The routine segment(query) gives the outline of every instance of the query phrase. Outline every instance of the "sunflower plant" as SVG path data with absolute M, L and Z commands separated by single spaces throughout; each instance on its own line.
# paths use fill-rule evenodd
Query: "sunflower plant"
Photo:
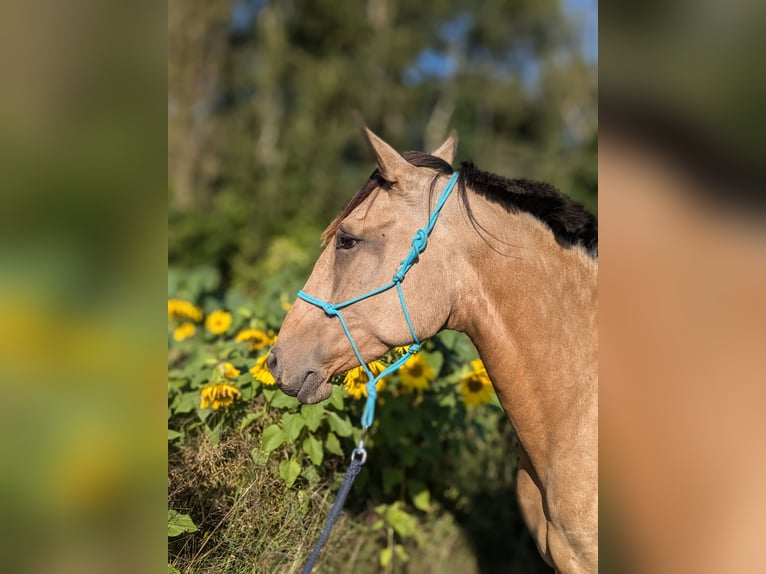
M 179 289 L 168 299 L 168 438 L 170 451 L 201 438 L 215 445 L 229 433 L 246 433 L 252 446 L 251 464 L 291 490 L 324 483 L 337 486 L 351 451 L 361 437 L 359 423 L 367 394 L 367 374 L 360 366 L 338 377 L 330 398 L 316 405 L 303 405 L 280 391 L 265 364 L 288 306 L 281 299 L 268 304 L 251 302 L 239 295 L 229 293 L 221 299 Z M 450 477 L 467 470 L 455 462 L 480 444 L 498 440 L 497 428 L 503 416 L 488 376 L 468 339 L 454 332 L 445 332 L 430 340 L 397 371 L 377 382 L 377 413 L 373 427 L 365 437 L 368 459 L 355 485 L 377 504 L 378 519 L 369 533 L 381 536 L 381 565 L 385 566 L 393 557 L 406 562 L 407 549 L 419 545 L 418 516 L 436 512 L 435 500 L 461 499 Z M 375 376 L 407 351 L 403 346 L 367 366 Z

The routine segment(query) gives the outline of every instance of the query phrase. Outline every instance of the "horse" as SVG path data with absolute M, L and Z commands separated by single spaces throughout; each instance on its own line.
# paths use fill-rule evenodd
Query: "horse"
M 560 573 L 596 572 L 598 568 L 598 451 L 597 218 L 549 184 L 523 179 L 510 179 L 478 170 L 473 163 L 463 162 L 457 174 L 457 193 L 446 199 L 423 252 L 417 256 L 400 286 L 402 300 L 392 288 L 343 308 L 343 322 L 301 297 L 288 312 L 266 363 L 280 388 L 303 403 L 315 403 L 330 397 L 333 377 L 358 365 L 358 360 L 370 361 L 395 348 L 449 329 L 466 333 L 476 348 L 521 445 L 517 481 L 517 495 L 521 513 L 544 560 Z M 377 161 L 377 169 L 321 236 L 325 245 L 302 291 L 321 301 L 345 301 L 379 287 L 397 268 L 403 256 L 410 251 L 410 239 L 432 213 L 435 192 L 451 181 L 458 140 L 455 131 L 432 153 L 397 151 L 366 127 L 364 131 Z M 347 332 L 357 346 L 348 345 Z

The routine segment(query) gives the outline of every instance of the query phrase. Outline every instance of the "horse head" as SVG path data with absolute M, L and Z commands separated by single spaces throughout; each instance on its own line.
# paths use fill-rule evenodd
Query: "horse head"
M 287 314 L 267 364 L 281 390 L 305 403 L 315 403 L 330 397 L 332 377 L 359 364 L 359 356 L 367 363 L 394 347 L 413 343 L 415 333 L 420 340 L 434 335 L 446 324 L 455 296 L 448 280 L 453 239 L 446 222 L 436 226 L 430 237 L 421 235 L 416 241 L 427 241 L 428 249 L 419 256 L 404 277 L 399 277 L 404 306 L 397 289 L 391 288 L 344 307 L 339 320 L 332 305 L 351 300 L 391 282 L 412 247 L 413 237 L 427 222 L 433 206 L 434 192 L 444 187 L 450 179 L 457 143 L 454 132 L 434 153 L 407 152 L 402 155 L 365 127 L 365 133 L 377 160 L 377 168 L 368 181 L 323 234 L 324 249 L 303 289 L 315 303 L 299 298 Z M 348 339 L 355 341 L 358 356 Z M 449 221 L 450 214 L 441 217 Z M 344 321 L 349 334 L 344 331 Z

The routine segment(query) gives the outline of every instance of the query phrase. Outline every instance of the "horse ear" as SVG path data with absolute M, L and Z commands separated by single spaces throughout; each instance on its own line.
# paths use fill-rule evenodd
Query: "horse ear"
M 384 179 L 389 182 L 393 183 L 400 179 L 412 166 L 395 150 L 365 126 L 364 131 L 376 157 L 378 167 Z
M 443 160 L 452 165 L 457 152 L 458 138 L 457 132 L 453 129 L 443 144 L 436 150 L 430 154 Z

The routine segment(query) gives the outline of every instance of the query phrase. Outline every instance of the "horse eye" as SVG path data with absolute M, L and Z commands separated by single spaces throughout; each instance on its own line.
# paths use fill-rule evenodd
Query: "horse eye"
M 344 235 L 339 235 L 336 239 L 336 249 L 349 250 L 356 246 L 359 240 L 356 239 L 351 236 L 343 234 Z

